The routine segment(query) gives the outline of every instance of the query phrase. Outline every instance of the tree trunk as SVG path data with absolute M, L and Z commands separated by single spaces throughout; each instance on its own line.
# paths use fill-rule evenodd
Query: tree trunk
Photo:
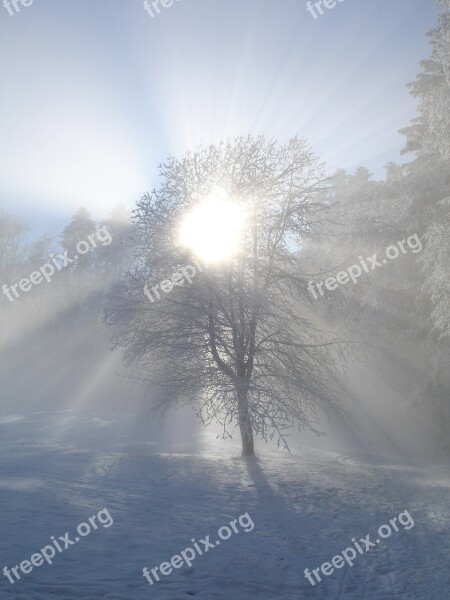
M 238 400 L 239 424 L 242 442 L 242 456 L 254 456 L 254 446 L 253 429 L 248 406 L 247 395 L 247 390 L 238 390 Z

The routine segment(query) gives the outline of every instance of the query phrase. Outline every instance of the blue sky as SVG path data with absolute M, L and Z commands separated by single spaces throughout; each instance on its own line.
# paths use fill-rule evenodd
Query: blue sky
M 0 207 L 26 218 L 40 229 L 58 228 L 82 203 L 97 217 L 107 216 L 110 207 L 120 201 L 130 205 L 157 182 L 157 163 L 169 154 L 179 154 L 192 145 L 217 141 L 224 137 L 248 133 L 261 134 L 283 141 L 295 134 L 307 138 L 330 172 L 339 167 L 351 170 L 363 164 L 380 177 L 387 161 L 397 160 L 404 141 L 398 132 L 415 114 L 415 104 L 404 85 L 418 74 L 419 62 L 430 54 L 426 33 L 435 23 L 434 0 L 345 0 L 316 20 L 307 12 L 304 0 L 180 0 L 153 19 L 144 10 L 142 0 L 37 0 L 12 16 L 0 5 L 0 63 L 3 82 L 0 98 Z

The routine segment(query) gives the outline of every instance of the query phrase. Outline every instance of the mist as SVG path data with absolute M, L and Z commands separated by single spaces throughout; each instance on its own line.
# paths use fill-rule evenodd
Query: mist
M 0 9 L 0 57 L 4 82 L 0 103 L 0 500 L 1 597 L 8 598 L 110 600 L 178 599 L 265 600 L 324 599 L 375 600 L 448 597 L 450 453 L 449 290 L 450 170 L 450 0 L 361 3 L 349 0 L 315 2 L 252 0 L 107 0 L 56 3 L 51 0 L 5 0 Z

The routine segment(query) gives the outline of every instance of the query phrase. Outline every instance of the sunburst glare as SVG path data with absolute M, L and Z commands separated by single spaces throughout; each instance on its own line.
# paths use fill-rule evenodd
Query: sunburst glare
M 179 243 L 188 248 L 203 262 L 213 264 L 228 260 L 240 250 L 239 241 L 246 222 L 246 217 L 240 205 L 224 189 L 216 189 L 184 216 L 179 233 Z

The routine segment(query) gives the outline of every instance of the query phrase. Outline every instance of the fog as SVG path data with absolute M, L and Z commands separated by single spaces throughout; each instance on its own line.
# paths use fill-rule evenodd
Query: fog
M 57 600 L 254 600 L 439 600 L 449 596 L 450 382 L 450 0 L 425 0 L 358 2 L 351 0 L 96 0 L 4 0 L 0 8 L 0 63 L 4 83 L 0 97 L 0 502 L 0 596 L 6 599 Z

